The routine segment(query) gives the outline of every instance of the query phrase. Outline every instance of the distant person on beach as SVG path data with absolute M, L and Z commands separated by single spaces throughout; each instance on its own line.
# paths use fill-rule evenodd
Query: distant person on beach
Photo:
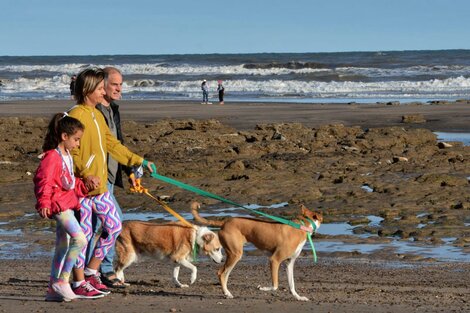
M 208 102 L 209 91 L 207 83 L 208 82 L 204 79 L 201 85 L 201 88 L 203 93 L 203 97 L 202 104 L 207 104 Z
M 217 92 L 218 91 L 219 100 L 219 104 L 224 104 L 224 88 L 222 84 L 222 82 L 220 79 L 218 82 Z
M 70 301 L 78 297 L 72 290 L 69 281 L 73 266 L 75 265 L 80 252 L 87 244 L 87 240 L 74 214 L 74 210 L 80 210 L 79 198 L 87 195 L 88 191 L 81 179 L 74 176 L 73 160 L 70 152 L 77 147 L 84 130 L 83 124 L 75 118 L 70 117 L 63 113 L 59 113 L 54 115 L 49 124 L 43 145 L 44 154 L 34 177 L 35 193 L 37 200 L 36 208 L 42 218 L 49 218 L 56 221 L 56 236 L 55 251 L 52 263 L 50 278 L 46 295 L 46 301 Z
M 106 255 L 114 244 L 122 229 L 122 223 L 107 186 L 108 178 L 108 153 L 119 163 L 130 167 L 143 165 L 151 172 L 156 172 L 155 165 L 132 152 L 120 143 L 118 139 L 111 133 L 102 114 L 96 107 L 100 103 L 104 103 L 105 90 L 104 86 L 105 72 L 100 68 L 87 68 L 77 76 L 75 94 L 77 105 L 70 110 L 69 115 L 81 121 L 85 128 L 80 145 L 72 154 L 75 166 L 75 171 L 84 181 L 86 186 L 92 186 L 94 190 L 89 193 L 88 197 L 82 198 L 80 204 L 80 224 L 88 242 L 94 248 L 92 258 L 87 263 L 85 257 L 86 247 L 81 251 L 74 269 L 74 281 L 72 287 L 76 294 L 86 298 L 97 298 L 110 293 L 108 287 L 102 283 L 98 269 Z M 92 229 L 92 214 L 100 220 L 102 227 L 101 235 L 95 244 L 91 239 L 93 234 Z
M 74 97 L 75 91 L 75 85 L 77 76 L 75 75 L 74 74 L 71 78 L 70 87 L 69 86 L 70 90 L 70 93 L 72 98 Z
M 121 121 L 119 107 L 116 101 L 121 99 L 123 78 L 121 73 L 117 68 L 111 67 L 107 67 L 103 69 L 104 73 L 104 87 L 105 93 L 103 101 L 95 107 L 102 113 L 112 135 L 118 139 L 123 144 L 123 137 L 121 127 Z M 120 164 L 108 154 L 107 162 L 108 174 L 107 188 L 113 201 L 120 220 L 122 221 L 123 217 L 122 210 L 114 195 L 114 185 L 123 188 L 122 171 L 124 169 L 127 175 L 130 176 L 131 169 Z M 113 265 L 113 261 L 115 253 L 115 245 L 113 244 L 104 258 L 101 264 L 102 281 L 107 287 L 114 288 L 125 288 L 124 284 L 118 279 L 114 271 Z M 92 221 L 93 235 L 92 242 L 99 231 L 101 223 L 94 215 Z M 93 247 L 89 247 L 87 253 L 87 260 L 91 259 L 93 251 Z M 131 184 L 135 185 L 134 180 Z

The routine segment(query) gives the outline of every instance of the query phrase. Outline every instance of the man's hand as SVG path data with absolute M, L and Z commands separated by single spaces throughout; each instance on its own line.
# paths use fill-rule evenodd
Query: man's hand
M 150 161 L 144 160 L 142 164 L 145 167 L 149 170 L 151 174 L 157 174 L 157 170 L 155 165 L 154 163 Z

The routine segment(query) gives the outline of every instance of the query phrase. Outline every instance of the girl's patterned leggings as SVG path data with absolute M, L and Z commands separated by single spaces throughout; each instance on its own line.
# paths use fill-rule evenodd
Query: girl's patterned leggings
M 81 199 L 80 218 L 80 224 L 87 240 L 88 244 L 94 245 L 94 242 L 89 242 L 93 236 L 92 221 L 92 214 L 96 214 L 103 228 L 94 250 L 93 256 L 101 260 L 103 260 L 108 251 L 114 244 L 122 229 L 122 224 L 112 199 L 109 192 L 104 193 L 96 196 L 87 197 Z M 76 268 L 85 268 L 85 257 L 87 248 L 86 246 L 82 249 L 77 261 Z
M 77 260 L 79 254 L 83 248 L 87 246 L 87 240 L 72 210 L 67 210 L 53 216 L 56 221 L 56 241 L 55 252 L 52 263 L 50 279 L 52 283 L 55 282 L 61 282 L 68 283 L 69 281 L 71 271 Z

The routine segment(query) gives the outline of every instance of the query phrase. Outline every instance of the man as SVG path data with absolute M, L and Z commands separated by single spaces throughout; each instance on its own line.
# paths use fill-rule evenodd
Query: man
M 107 67 L 103 69 L 105 73 L 104 85 L 106 94 L 102 103 L 97 105 L 96 108 L 101 111 L 112 134 L 123 143 L 123 138 L 121 130 L 119 107 L 115 101 L 121 99 L 122 86 L 123 80 L 121 72 L 117 68 L 111 67 Z M 114 185 L 123 188 L 122 171 L 123 167 L 108 154 L 108 179 L 107 186 L 115 205 L 117 211 L 122 222 L 123 216 L 122 211 L 114 195 Z M 121 288 L 125 287 L 121 281 L 115 275 L 113 267 L 113 261 L 115 253 L 115 247 L 113 246 L 105 257 L 101 264 L 102 281 L 107 286 L 111 288 Z M 93 223 L 93 228 L 95 235 L 100 227 L 99 222 L 94 220 Z M 130 169 L 124 168 L 127 174 L 130 174 Z

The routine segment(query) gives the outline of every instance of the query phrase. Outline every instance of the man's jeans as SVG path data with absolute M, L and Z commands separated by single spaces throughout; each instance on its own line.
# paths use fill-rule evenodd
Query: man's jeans
M 93 236 L 89 243 L 93 243 L 93 245 L 88 245 L 86 256 L 86 264 L 88 264 L 90 260 L 93 255 L 93 251 L 95 246 L 94 242 L 98 239 L 97 236 L 101 231 L 101 223 L 94 213 L 92 216 L 92 222 Z M 101 273 L 109 273 L 114 272 L 113 263 L 114 258 L 115 254 L 115 246 L 113 246 L 106 255 L 101 264 Z M 107 185 L 108 190 L 111 196 L 111 198 L 114 202 L 117 212 L 122 222 L 123 216 L 122 211 L 114 195 L 114 185 L 108 182 Z

